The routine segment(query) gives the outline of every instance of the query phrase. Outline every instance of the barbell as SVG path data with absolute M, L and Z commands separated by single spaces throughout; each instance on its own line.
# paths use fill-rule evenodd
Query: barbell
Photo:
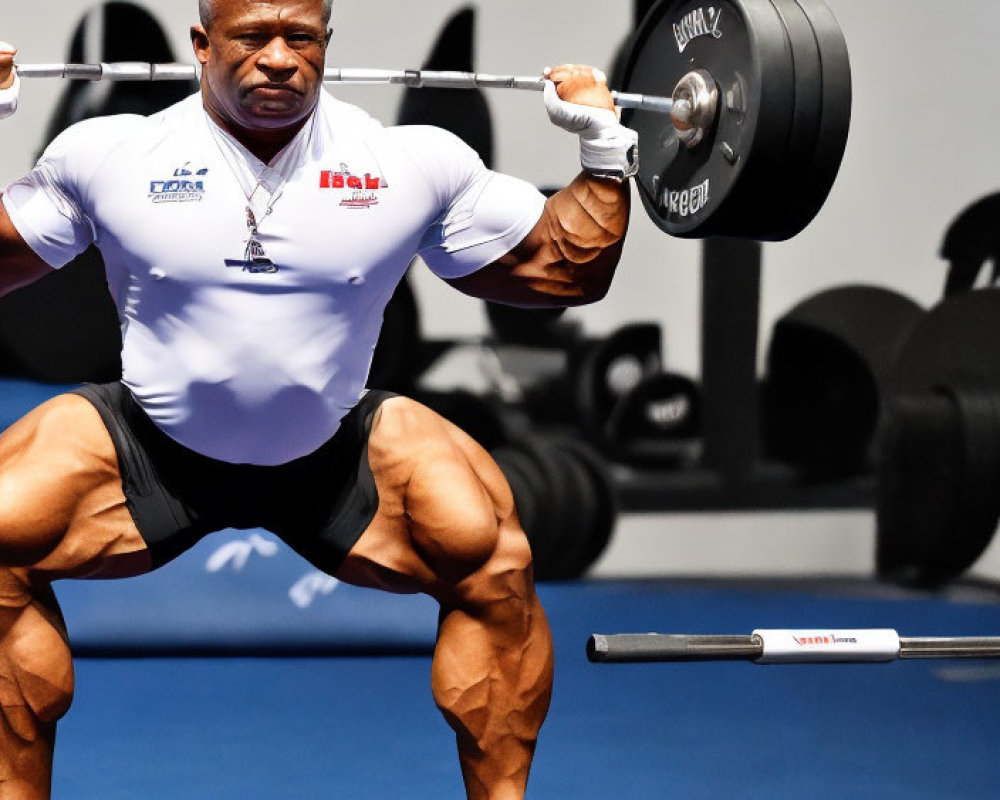
M 471 89 L 480 88 L 515 89 L 540 92 L 544 90 L 545 79 L 540 77 L 463 72 L 459 71 L 397 70 L 366 68 L 326 68 L 322 82 L 352 85 L 400 85 L 410 88 L 432 88 Z M 148 81 L 199 80 L 200 66 L 179 63 L 113 62 L 89 64 L 66 63 L 17 65 L 18 73 L 25 78 L 57 78 L 111 82 Z M 672 113 L 675 104 L 672 98 L 647 96 L 631 93 L 611 92 L 615 103 L 619 108 L 639 108 L 660 113 Z
M 750 661 L 760 664 L 825 663 L 877 663 L 908 659 L 1000 658 L 1000 637 L 903 637 L 891 629 L 829 630 L 802 630 L 758 629 L 747 635 L 636 634 L 592 635 L 587 642 L 586 650 L 589 661 L 597 663 L 685 662 L 714 661 Z
M 829 195 L 846 149 L 852 102 L 851 74 L 845 37 L 824 0 L 710 0 L 659 0 L 638 28 L 624 62 L 623 85 L 613 95 L 625 124 L 639 132 L 638 191 L 650 219 L 668 234 L 685 238 L 721 236 L 781 242 L 798 234 L 815 218 Z M 543 90 L 545 82 L 541 77 L 441 71 L 332 68 L 325 70 L 324 83 L 401 85 L 414 88 Z M 59 78 L 96 81 L 195 80 L 199 71 L 192 65 L 129 62 L 93 64 L 17 64 L 21 78 Z

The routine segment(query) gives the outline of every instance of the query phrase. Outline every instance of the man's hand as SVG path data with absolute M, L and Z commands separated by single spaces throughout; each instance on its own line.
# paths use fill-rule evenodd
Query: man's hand
M 0 120 L 8 117 L 15 113 L 18 103 L 18 93 L 19 83 L 14 66 L 14 57 L 16 53 L 16 48 L 5 42 L 0 42 Z
M 0 41 L 0 90 L 7 89 L 13 86 L 15 78 L 14 67 L 14 57 L 17 51 L 15 47 L 5 42 Z
M 573 65 L 565 65 L 544 71 L 547 81 L 544 94 L 545 104 L 551 121 L 556 125 L 580 137 L 582 167 L 592 177 L 622 181 L 636 173 L 638 166 L 638 134 L 621 125 L 603 72 L 592 67 Z
M 602 71 L 592 67 L 577 65 L 563 65 L 558 67 L 545 69 L 544 77 L 553 83 L 560 99 L 572 103 L 616 111 L 607 83 L 607 77 Z

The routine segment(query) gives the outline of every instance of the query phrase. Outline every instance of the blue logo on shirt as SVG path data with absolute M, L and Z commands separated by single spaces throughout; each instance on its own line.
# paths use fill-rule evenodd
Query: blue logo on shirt
M 169 179 L 163 180 L 152 180 L 150 184 L 149 197 L 153 203 L 168 203 L 201 202 L 205 193 L 204 181 L 199 179 L 208 174 L 208 168 L 203 168 L 196 171 L 189 169 L 189 163 L 174 170 L 173 176 Z

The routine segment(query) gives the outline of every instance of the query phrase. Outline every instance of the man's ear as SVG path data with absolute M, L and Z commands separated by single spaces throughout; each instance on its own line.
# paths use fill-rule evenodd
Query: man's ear
M 204 27 L 199 26 L 192 26 L 190 30 L 190 36 L 194 52 L 197 59 L 203 66 L 208 63 L 210 52 L 210 43 L 208 35 Z
M 325 39 L 327 46 L 330 42 L 332 38 L 334 32 L 332 28 L 328 28 Z

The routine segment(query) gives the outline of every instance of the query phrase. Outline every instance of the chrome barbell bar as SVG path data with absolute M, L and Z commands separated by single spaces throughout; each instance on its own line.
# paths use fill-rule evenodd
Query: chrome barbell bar
M 595 634 L 587 641 L 587 655 L 592 662 L 603 663 L 676 662 L 741 660 L 765 664 L 810 663 L 873 663 L 907 659 L 1000 658 L 1000 637 L 901 637 L 896 631 L 888 629 L 853 630 L 782 630 L 760 629 L 747 636 L 688 635 L 676 634 Z
M 539 77 L 449 71 L 369 69 L 365 68 L 326 68 L 323 82 L 358 85 L 399 85 L 415 88 L 446 88 L 455 89 L 492 88 L 543 91 L 546 79 Z M 17 73 L 23 78 L 54 78 L 96 81 L 157 81 L 196 80 L 200 69 L 194 65 L 175 63 L 116 62 L 85 64 L 16 64 Z M 669 114 L 674 108 L 673 98 L 631 93 L 612 92 L 615 104 L 622 108 L 637 109 Z

